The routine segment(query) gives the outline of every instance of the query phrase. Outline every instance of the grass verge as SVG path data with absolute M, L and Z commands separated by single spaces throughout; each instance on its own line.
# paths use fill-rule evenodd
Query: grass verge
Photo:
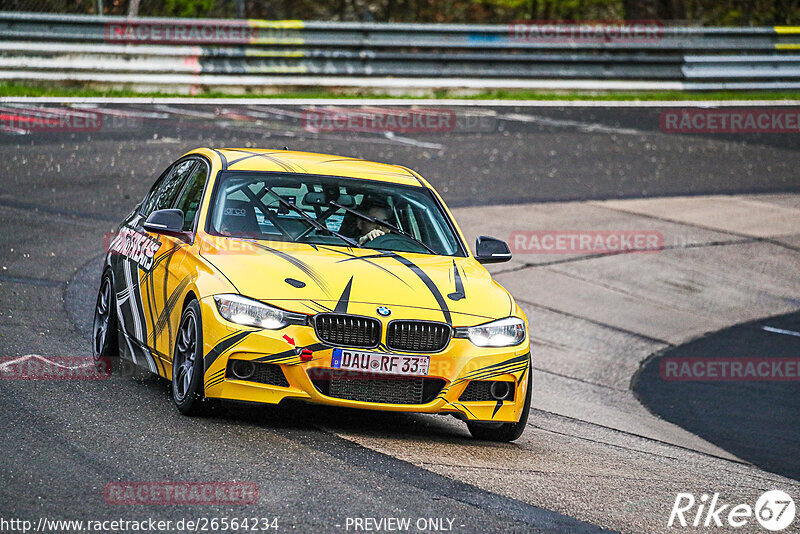
M 648 101 L 665 100 L 682 101 L 705 100 L 800 100 L 800 91 L 711 91 L 707 92 L 647 91 L 632 92 L 610 91 L 562 91 L 496 90 L 474 93 L 453 90 L 428 92 L 423 96 L 434 99 L 457 98 L 475 100 L 557 100 Z M 244 98 L 302 98 L 306 99 L 391 98 L 419 98 L 420 94 L 399 94 L 377 93 L 362 90 L 334 91 L 315 90 L 307 91 L 293 91 L 274 93 L 259 93 L 233 94 L 216 91 L 205 91 L 192 95 L 174 92 L 141 92 L 130 89 L 106 89 L 79 87 L 52 87 L 4 82 L 0 82 L 0 97 L 161 97 Z

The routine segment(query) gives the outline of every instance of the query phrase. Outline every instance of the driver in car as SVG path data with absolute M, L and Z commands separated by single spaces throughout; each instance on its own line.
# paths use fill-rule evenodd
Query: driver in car
M 360 236 L 357 240 L 360 246 L 378 237 L 386 234 L 390 229 L 365 219 L 359 218 L 356 223 Z M 390 213 L 389 207 L 374 205 L 362 212 L 376 219 L 386 220 Z

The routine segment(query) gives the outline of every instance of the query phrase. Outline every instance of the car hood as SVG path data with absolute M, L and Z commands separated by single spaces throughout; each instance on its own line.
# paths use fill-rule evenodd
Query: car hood
M 332 246 L 273 242 L 205 236 L 200 240 L 200 254 L 226 276 L 241 294 L 292 311 L 307 313 L 334 311 L 377 316 L 377 307 L 386 306 L 392 311 L 391 319 L 414 318 L 443 321 L 458 326 L 472 325 L 511 315 L 514 309 L 513 302 L 508 292 L 493 280 L 485 268 L 472 258 L 426 255 Z

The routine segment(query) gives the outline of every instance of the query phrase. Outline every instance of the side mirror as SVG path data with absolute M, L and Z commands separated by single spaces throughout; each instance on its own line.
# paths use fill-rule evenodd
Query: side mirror
M 164 209 L 151 212 L 143 226 L 144 229 L 152 233 L 161 234 L 182 239 L 188 241 L 191 233 L 183 231 L 184 217 L 182 210 L 178 209 Z
M 504 262 L 509 261 L 512 257 L 509 247 L 504 241 L 494 238 L 486 236 L 480 236 L 476 238 L 475 257 L 477 261 L 483 264 Z

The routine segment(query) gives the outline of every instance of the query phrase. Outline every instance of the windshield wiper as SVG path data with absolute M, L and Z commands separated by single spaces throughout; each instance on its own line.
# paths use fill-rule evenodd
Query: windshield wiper
M 309 216 L 300 208 L 293 203 L 287 201 L 278 194 L 274 192 L 271 188 L 265 187 L 264 189 L 277 199 L 280 204 L 289 209 L 297 213 L 306 221 L 319 231 L 327 232 L 345 242 L 357 248 L 363 248 L 358 242 L 339 233 L 328 228 Z
M 328 204 L 336 207 L 363 219 L 390 229 L 395 232 L 408 238 L 423 247 L 432 254 L 437 255 L 436 252 L 423 242 L 407 232 L 384 220 L 376 218 L 353 209 L 344 206 L 334 201 L 329 201 Z

